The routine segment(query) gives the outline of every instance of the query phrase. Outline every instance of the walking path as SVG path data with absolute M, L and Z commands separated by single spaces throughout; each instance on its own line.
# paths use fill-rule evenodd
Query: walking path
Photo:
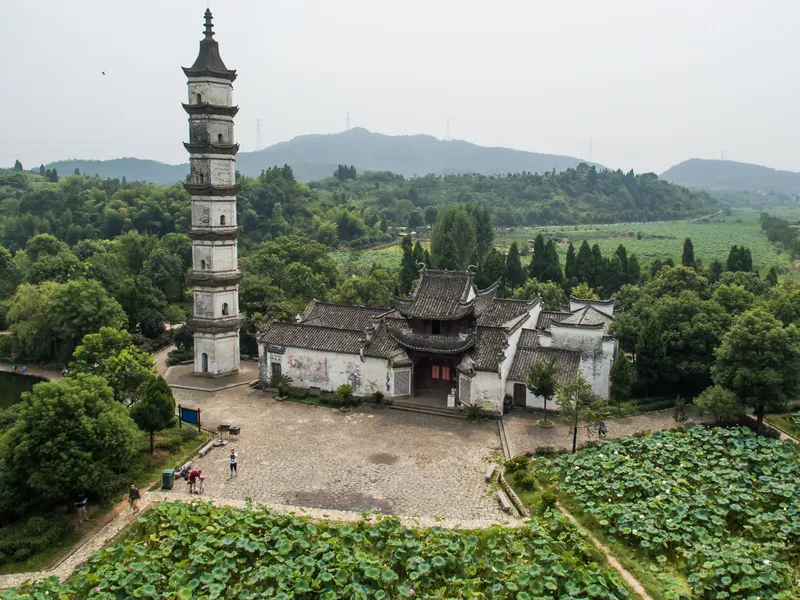
M 573 515 L 558 502 L 557 507 L 562 514 L 574 524 L 576 528 L 586 536 L 592 543 L 595 547 L 603 553 L 609 565 L 616 570 L 626 583 L 644 600 L 652 600 L 652 599 L 638 580 L 628 571 L 621 565 L 608 548 L 604 545 L 579 523 Z
M 55 381 L 61 379 L 62 376 L 59 370 L 42 368 L 38 366 L 32 366 L 24 365 L 28 367 L 24 373 L 21 369 L 22 364 L 16 364 L 16 370 L 12 369 L 12 364 L 8 363 L 0 363 L 0 371 L 5 372 L 9 372 L 20 375 L 33 376 Z

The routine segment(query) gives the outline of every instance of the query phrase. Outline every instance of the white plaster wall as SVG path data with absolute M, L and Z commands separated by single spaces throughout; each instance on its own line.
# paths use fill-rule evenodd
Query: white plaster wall
M 227 82 L 223 83 L 206 80 L 200 80 L 194 79 L 189 81 L 188 85 L 189 97 L 189 104 L 197 104 L 197 94 L 200 93 L 202 97 L 200 101 L 219 106 L 231 106 L 233 102 L 232 95 L 232 85 Z
M 616 340 L 603 340 L 601 351 L 581 357 L 581 370 L 587 380 L 591 383 L 593 394 L 598 397 L 609 397 L 610 381 L 610 371 L 616 352 Z
M 220 226 L 220 217 L 225 215 L 225 226 L 236 226 L 236 202 L 233 200 L 206 200 L 202 201 L 196 200 L 192 200 L 192 225 L 198 227 Z
M 481 404 L 490 403 L 494 405 L 495 409 L 502 410 L 502 402 L 504 394 L 504 389 L 500 376 L 496 373 L 477 371 L 472 379 L 471 394 L 471 400 L 472 404 Z
M 280 357 L 282 372 L 293 378 L 292 386 L 301 388 L 318 387 L 324 390 L 334 390 L 341 385 L 352 385 L 355 379 L 356 393 L 360 395 L 364 376 L 363 364 L 358 354 L 344 354 L 287 347 L 284 353 L 275 356 Z M 273 355 L 269 354 L 270 361 Z
M 535 395 L 526 388 L 526 402 L 525 406 L 528 408 L 544 409 L 544 401 L 543 397 Z M 526 382 L 519 382 L 508 380 L 505 385 L 505 395 L 511 396 L 513 399 L 514 385 L 516 383 L 524 384 Z M 555 396 L 547 405 L 548 415 L 551 410 L 557 410 Z
M 222 135 L 221 144 L 232 144 L 234 139 L 234 121 L 229 117 L 217 115 L 194 115 L 190 117 L 190 140 L 200 137 L 208 136 L 208 140 L 212 143 L 220 143 L 219 135 Z
M 557 323 L 553 322 L 550 327 L 552 342 L 552 347 L 562 349 L 582 352 L 584 354 L 594 353 L 601 350 L 602 340 L 604 333 L 602 328 L 580 328 L 559 326 Z
M 235 161 L 233 157 L 219 158 L 210 158 L 205 155 L 195 155 L 190 158 L 190 170 L 192 174 L 193 183 L 199 184 L 204 183 L 219 186 L 227 186 L 235 184 Z M 203 181 L 200 180 L 199 174 L 203 174 Z
M 214 334 L 196 333 L 194 339 L 195 354 L 194 359 L 194 369 L 196 373 L 202 373 L 202 354 L 206 353 L 208 357 L 208 375 L 218 375 L 238 371 L 240 362 L 239 349 L 239 335 L 237 331 L 232 333 Z
M 360 395 L 369 395 L 379 391 L 387 397 L 390 393 L 390 386 L 387 390 L 387 377 L 389 374 L 388 360 L 369 357 L 365 357 L 363 370 L 364 374 L 361 384 Z
M 195 241 L 193 244 L 193 268 L 197 270 L 201 270 L 201 261 L 206 260 L 206 271 L 213 271 L 220 272 L 233 271 L 238 268 L 237 253 L 237 244 L 224 241 Z

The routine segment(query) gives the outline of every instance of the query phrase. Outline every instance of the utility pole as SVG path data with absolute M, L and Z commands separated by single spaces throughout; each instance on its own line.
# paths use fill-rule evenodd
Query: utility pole
M 257 118 L 256 125 L 256 151 L 260 151 L 261 149 L 261 120 Z

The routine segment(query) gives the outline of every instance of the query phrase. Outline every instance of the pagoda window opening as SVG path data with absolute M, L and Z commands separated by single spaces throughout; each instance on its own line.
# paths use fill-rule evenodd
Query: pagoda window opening
M 437 320 L 433 320 L 431 323 L 431 333 L 434 334 L 440 334 L 441 332 L 441 322 Z
M 222 314 L 222 316 L 228 316 L 229 314 L 229 307 L 228 303 L 223 303 L 221 308 Z
M 201 270 L 205 270 L 206 268 L 206 262 L 205 260 L 201 260 L 200 263 Z
M 219 133 L 217 137 L 218 144 L 223 144 L 223 134 L 221 133 Z
M 220 224 L 221 226 L 225 226 L 226 224 L 226 219 L 225 215 L 221 215 L 220 218 Z
M 203 173 L 199 173 L 198 175 L 199 179 L 199 181 L 202 185 L 204 182 L 204 177 Z
M 201 104 L 202 102 L 202 96 L 199 92 L 196 96 L 196 102 L 197 104 Z

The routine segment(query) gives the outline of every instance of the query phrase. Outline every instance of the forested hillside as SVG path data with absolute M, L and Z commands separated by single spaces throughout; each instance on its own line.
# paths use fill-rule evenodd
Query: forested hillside
M 662 174 L 661 178 L 676 184 L 693 188 L 702 188 L 712 190 L 735 190 L 773 192 L 800 195 L 800 173 L 776 170 L 768 167 L 753 164 L 721 160 L 691 159 L 673 166 Z
M 476 202 L 491 207 L 496 226 L 570 224 L 679 219 L 706 215 L 718 209 L 720 204 L 704 192 L 695 192 L 667 183 L 651 173 L 640 175 L 630 172 L 603 170 L 581 163 L 577 168 L 558 173 L 535 174 L 526 172 L 504 175 L 465 175 L 429 176 L 407 179 L 391 173 L 366 173 L 356 179 L 332 178 L 309 184 L 313 188 L 342 193 L 354 197 L 365 205 L 385 214 L 393 221 L 415 227 L 435 220 L 435 210 L 427 207 L 455 202 L 460 203 Z
M 578 165 L 582 160 L 574 157 L 528 152 L 504 148 L 483 147 L 461 140 L 443 141 L 428 135 L 392 136 L 371 132 L 361 128 L 355 128 L 348 131 L 334 134 L 316 134 L 299 136 L 255 152 L 240 152 L 237 156 L 237 169 L 243 174 L 253 178 L 272 166 L 288 164 L 299 181 L 308 181 L 328 177 L 339 163 L 353 164 L 359 172 L 370 170 L 395 172 L 407 177 L 426 174 L 471 173 L 494 174 L 526 171 L 539 172 L 561 171 Z M 125 158 L 104 161 L 90 160 L 64 160 L 45 165 L 50 169 L 55 168 L 60 174 L 73 173 L 76 168 L 82 173 L 114 178 L 170 184 L 183 178 L 189 170 L 188 164 L 170 165 L 149 160 Z

